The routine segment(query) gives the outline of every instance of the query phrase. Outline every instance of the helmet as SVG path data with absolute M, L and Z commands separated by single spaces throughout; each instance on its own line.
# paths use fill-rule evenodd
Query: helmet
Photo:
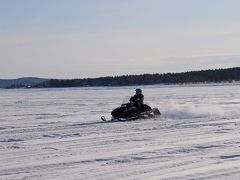
M 138 88 L 139 89 L 135 89 L 136 93 L 137 93 L 141 94 L 142 92 L 142 90 Z

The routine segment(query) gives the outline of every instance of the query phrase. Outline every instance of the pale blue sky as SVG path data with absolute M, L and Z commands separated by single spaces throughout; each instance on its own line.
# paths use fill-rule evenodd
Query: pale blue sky
M 50 78 L 71 78 L 94 77 L 112 75 L 153 73 L 176 72 L 194 70 L 240 66 L 240 1 L 236 0 L 0 0 L 0 78 L 13 78 L 25 76 L 36 76 Z

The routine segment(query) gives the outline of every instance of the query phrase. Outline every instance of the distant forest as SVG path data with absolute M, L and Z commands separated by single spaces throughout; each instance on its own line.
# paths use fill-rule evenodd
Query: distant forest
M 240 67 L 236 67 L 234 68 L 222 69 L 208 70 L 194 71 L 178 73 L 153 74 L 131 75 L 125 75 L 121 76 L 92 78 L 78 79 L 71 79 L 67 80 L 61 79 L 51 79 L 49 80 L 34 86 L 35 87 L 44 88 L 67 87 L 76 87 L 99 86 L 117 86 L 138 85 L 142 85 L 165 84 L 173 84 L 192 83 L 196 83 L 219 82 L 225 82 L 240 81 Z

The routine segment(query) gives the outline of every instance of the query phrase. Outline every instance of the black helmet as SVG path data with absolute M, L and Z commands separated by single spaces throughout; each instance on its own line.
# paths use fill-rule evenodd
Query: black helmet
M 140 93 L 141 95 L 142 91 L 142 90 L 138 88 L 139 89 L 135 89 L 136 93 Z

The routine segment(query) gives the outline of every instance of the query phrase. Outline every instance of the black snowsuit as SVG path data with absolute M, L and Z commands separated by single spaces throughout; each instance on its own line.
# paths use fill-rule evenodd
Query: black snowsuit
M 140 112 L 141 110 L 142 105 L 143 107 L 143 102 L 144 98 L 143 94 L 136 94 L 130 98 L 130 102 L 131 102 L 137 107 Z

